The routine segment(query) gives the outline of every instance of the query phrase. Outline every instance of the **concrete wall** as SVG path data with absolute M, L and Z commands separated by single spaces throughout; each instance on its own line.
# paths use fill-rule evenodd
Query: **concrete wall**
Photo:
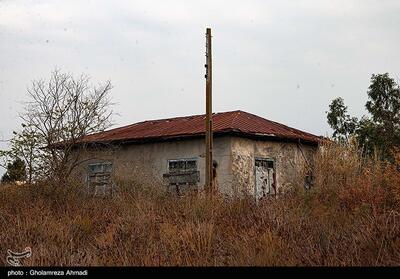
M 204 185 L 205 151 L 205 140 L 201 139 L 190 139 L 177 141 L 124 145 L 111 149 L 87 151 L 82 157 L 90 159 L 83 164 L 78 173 L 79 177 L 85 177 L 86 166 L 91 163 L 100 162 L 104 160 L 112 161 L 115 168 L 115 173 L 117 177 L 128 178 L 133 175 L 135 179 L 139 178 L 161 185 L 168 185 L 163 179 L 162 175 L 168 172 L 168 160 L 173 159 L 196 159 L 198 168 L 200 172 L 200 181 L 197 186 L 202 189 Z M 218 137 L 214 139 L 214 159 L 218 162 L 216 184 L 221 186 L 223 191 L 226 184 L 232 181 L 231 150 L 231 137 Z
M 231 142 L 232 146 L 232 165 L 234 177 L 234 182 L 232 186 L 233 191 L 237 193 L 243 192 L 253 195 L 255 188 L 255 158 L 267 158 L 274 159 L 275 163 L 277 190 L 278 193 L 297 182 L 302 182 L 304 179 L 304 170 L 306 165 L 313 164 L 313 156 L 317 148 L 306 145 L 299 145 L 295 143 L 273 141 L 255 140 L 237 137 L 233 137 Z
M 220 193 L 231 195 L 241 195 L 243 192 L 254 195 L 254 166 L 256 157 L 275 159 L 277 190 L 290 186 L 297 179 L 303 179 L 303 171 L 306 164 L 305 157 L 310 164 L 316 148 L 304 145 L 300 147 L 295 143 L 254 140 L 232 136 L 214 137 L 214 154 L 213 159 L 218 162 L 216 183 Z M 113 162 L 116 176 L 125 179 L 147 180 L 157 185 L 167 186 L 167 184 L 162 175 L 168 172 L 168 159 L 185 159 L 192 158 L 197 159 L 197 164 L 200 175 L 199 189 L 203 189 L 204 183 L 205 153 L 205 139 L 188 139 L 175 141 L 125 145 L 114 148 L 87 151 L 82 157 L 90 159 L 83 164 L 78 173 L 81 178 L 85 177 L 87 164 L 108 160 Z

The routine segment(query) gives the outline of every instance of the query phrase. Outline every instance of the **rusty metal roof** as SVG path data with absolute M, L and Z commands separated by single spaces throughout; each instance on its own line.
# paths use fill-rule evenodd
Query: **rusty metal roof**
M 157 120 L 153 120 L 145 121 L 89 135 L 83 138 L 83 142 L 88 143 L 137 142 L 162 140 L 205 136 L 205 114 Z M 322 139 L 315 135 L 292 128 L 287 126 L 243 111 L 238 110 L 229 112 L 213 113 L 213 131 L 216 136 L 226 134 L 233 134 L 241 136 L 284 139 L 316 144 Z

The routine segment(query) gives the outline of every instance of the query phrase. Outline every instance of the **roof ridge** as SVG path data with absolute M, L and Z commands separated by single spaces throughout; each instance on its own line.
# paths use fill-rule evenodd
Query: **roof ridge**
M 171 118 L 154 119 L 141 121 L 126 125 L 113 128 L 112 128 L 108 130 L 101 131 L 90 134 L 88 135 L 94 135 L 100 133 L 107 133 L 133 127 L 133 126 L 146 123 L 155 122 L 161 122 L 171 120 L 176 120 L 185 118 L 198 117 L 205 116 L 205 112 L 204 114 L 198 114 L 182 116 L 170 117 Z M 233 111 L 216 112 L 212 114 L 214 115 L 212 116 L 217 115 L 230 113 L 241 112 L 241 110 L 235 110 Z
M 135 124 L 126 125 L 128 126 L 136 124 L 146 123 L 147 122 L 162 121 L 179 119 L 193 117 L 205 116 L 206 114 L 204 113 L 202 114 L 198 114 L 182 116 L 171 117 L 158 119 L 154 119 L 146 120 L 134 123 Z M 241 110 L 235 110 L 233 111 L 228 111 L 218 112 L 214 112 L 213 115 L 225 114 L 228 113 L 241 112 Z
M 122 140 L 133 139 L 135 140 L 162 137 L 174 136 L 197 135 L 205 133 L 205 122 L 204 120 L 205 114 L 198 114 L 196 115 L 182 116 L 142 121 L 128 125 L 111 129 L 106 131 L 94 133 L 87 136 L 87 140 L 91 141 L 102 140 Z M 236 110 L 232 111 L 219 112 L 213 113 L 214 119 L 213 129 L 215 133 L 236 132 L 252 135 L 261 135 L 292 138 L 299 138 L 312 141 L 316 141 L 318 136 L 312 134 L 265 118 L 242 110 Z

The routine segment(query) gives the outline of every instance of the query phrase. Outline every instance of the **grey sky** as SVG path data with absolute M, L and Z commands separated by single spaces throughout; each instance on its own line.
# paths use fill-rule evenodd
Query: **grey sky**
M 324 135 L 330 132 L 325 114 L 331 99 L 342 95 L 352 114 L 362 115 L 371 74 L 387 72 L 398 81 L 400 76 L 400 1 L 348 1 L 170 1 L 66 0 L 26 1 L 0 0 L 0 139 L 9 138 L 13 129 L 18 128 L 18 112 L 26 95 L 26 88 L 32 79 L 47 78 L 55 66 L 75 74 L 88 73 L 95 83 L 109 79 L 113 82 L 112 98 L 117 104 L 114 109 L 121 115 L 115 118 L 116 125 L 123 125 L 143 120 L 204 113 L 204 97 L 205 27 L 211 27 L 213 32 L 213 77 L 214 111 L 243 110 L 310 132 Z

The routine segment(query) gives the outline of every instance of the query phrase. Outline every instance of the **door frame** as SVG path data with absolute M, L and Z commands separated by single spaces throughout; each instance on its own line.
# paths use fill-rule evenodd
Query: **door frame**
M 276 187 L 277 189 L 276 180 L 276 158 L 274 157 L 266 157 L 256 156 L 255 155 L 253 164 L 254 170 L 254 196 L 257 202 L 258 202 L 257 193 L 257 188 L 256 169 L 256 162 L 257 160 L 264 161 L 272 161 L 273 163 L 273 180 L 272 182 L 274 186 L 275 190 L 274 196 L 276 193 Z

